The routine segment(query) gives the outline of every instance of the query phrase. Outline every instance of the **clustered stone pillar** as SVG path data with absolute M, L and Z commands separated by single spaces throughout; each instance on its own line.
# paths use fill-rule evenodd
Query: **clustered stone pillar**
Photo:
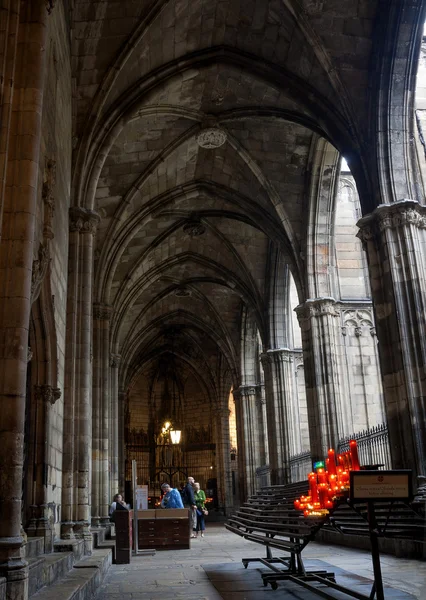
M 215 410 L 217 438 L 218 442 L 216 448 L 217 449 L 218 483 L 218 490 L 220 501 L 226 514 L 228 510 L 232 508 L 233 504 L 232 481 L 232 477 L 230 459 L 230 440 L 229 417 L 230 413 L 229 409 L 226 405 L 225 407 L 220 407 Z
M 97 526 L 101 524 L 107 524 L 109 520 L 108 514 L 110 494 L 110 427 L 111 423 L 110 414 L 110 354 L 109 350 L 110 342 L 109 336 L 112 307 L 97 303 L 93 307 L 93 401 L 92 426 L 92 525 Z
M 341 399 L 342 387 L 340 379 L 341 367 L 341 344 L 340 313 L 333 298 L 327 298 L 309 299 L 295 309 L 301 326 L 304 368 L 311 454 L 313 461 L 326 459 L 328 448 L 337 448 L 339 437 L 338 425 L 339 421 L 338 412 L 342 405 Z
M 91 551 L 90 515 L 91 511 L 92 443 L 92 302 L 93 268 L 93 239 L 100 216 L 91 210 L 73 206 L 70 210 L 70 227 L 67 318 L 65 390 L 64 399 L 64 440 L 62 508 L 62 538 L 78 537 L 85 540 L 86 551 Z
M 292 378 L 289 372 L 291 368 L 292 354 L 289 349 L 272 349 L 261 355 L 265 379 L 266 411 L 270 475 L 272 485 L 283 484 L 290 482 L 290 434 L 291 418 L 290 408 L 293 390 L 290 384 Z
M 110 423 L 110 430 L 109 434 L 110 444 L 110 499 L 119 492 L 119 462 L 119 446 L 120 414 L 120 407 L 118 391 L 118 374 L 121 357 L 119 354 L 111 354 L 110 359 L 110 401 L 109 405 Z
M 382 205 L 358 222 L 359 235 L 367 254 L 379 347 L 379 352 L 393 468 L 412 468 L 417 475 L 426 474 L 426 330 L 425 325 L 426 303 L 426 207 L 412 200 L 403 200 L 391 205 Z
M 36 400 L 40 405 L 41 411 L 44 415 L 43 430 L 43 435 L 36 435 L 40 445 L 40 450 L 37 454 L 36 464 L 39 471 L 36 477 L 38 483 L 35 496 L 34 501 L 39 508 L 39 516 L 35 523 L 35 527 L 32 533 L 35 536 L 44 538 L 45 543 L 44 547 L 45 553 L 53 552 L 54 531 L 49 521 L 49 509 L 47 493 L 47 481 L 42 472 L 52 464 L 51 457 L 51 441 L 50 437 L 51 427 L 51 420 L 50 415 L 52 407 L 61 395 L 61 390 L 46 384 L 35 386 L 35 394 Z
M 257 386 L 244 385 L 233 392 L 236 407 L 238 446 L 238 454 L 240 475 L 240 479 L 243 483 L 243 488 L 240 493 L 240 501 L 253 494 L 256 488 L 256 468 L 263 465 L 259 443 L 260 439 L 260 434 L 259 427 L 263 424 L 259 419 L 257 403 Z
M 257 411 L 258 433 L 259 454 L 260 466 L 266 466 L 269 462 L 268 434 L 267 427 L 266 403 L 265 394 L 265 388 L 264 384 L 258 384 L 256 387 L 256 405 Z
M 118 465 L 119 493 L 124 493 L 125 486 L 126 470 L 125 438 L 125 414 L 127 399 L 126 390 L 120 389 L 118 393 L 118 448 L 117 452 L 118 456 Z
M 0 576 L 6 578 L 6 600 L 26 599 L 28 595 L 28 566 L 23 556 L 21 525 L 22 479 L 25 415 L 27 358 L 34 237 L 43 101 L 47 31 L 47 14 L 44 0 L 35 0 L 30 3 L 9 2 L 3 7 L 1 23 L 3 45 L 0 49 L 2 54 L 0 146 L 1 242 L 0 289 L 1 303 L 0 326 L 0 506 Z

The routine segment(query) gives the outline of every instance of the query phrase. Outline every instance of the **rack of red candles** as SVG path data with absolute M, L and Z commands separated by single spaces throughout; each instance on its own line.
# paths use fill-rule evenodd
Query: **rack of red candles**
M 329 449 L 326 461 L 326 468 L 319 467 L 315 472 L 310 472 L 308 476 L 309 486 L 309 496 L 302 496 L 294 501 L 294 508 L 304 511 L 304 516 L 309 517 L 320 517 L 328 514 L 330 510 L 334 508 L 336 502 L 349 491 L 349 472 L 352 470 L 356 471 L 360 469 L 357 444 L 356 440 L 351 440 L 349 444 L 349 451 L 340 454 L 336 454 L 334 449 Z

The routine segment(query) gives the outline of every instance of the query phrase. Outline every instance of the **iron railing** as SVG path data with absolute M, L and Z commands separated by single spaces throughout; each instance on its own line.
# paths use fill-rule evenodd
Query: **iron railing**
M 387 424 L 383 423 L 366 430 L 346 436 L 339 440 L 337 451 L 341 453 L 349 450 L 349 440 L 356 440 L 358 444 L 359 459 L 361 465 L 379 465 L 386 469 L 391 469 L 392 467 Z M 290 457 L 290 472 L 291 482 L 298 482 L 306 479 L 307 475 L 312 469 L 312 463 L 310 450 Z
M 359 457 L 361 465 L 383 465 L 383 469 L 391 469 L 392 467 L 387 424 L 383 423 L 366 430 L 346 436 L 339 441 L 338 452 L 343 452 L 349 450 L 349 440 L 357 440 Z
M 295 455 L 291 456 L 289 461 L 290 463 L 290 479 L 292 483 L 302 481 L 307 479 L 308 474 L 312 469 L 312 464 L 311 455 L 310 451 L 306 451 Z

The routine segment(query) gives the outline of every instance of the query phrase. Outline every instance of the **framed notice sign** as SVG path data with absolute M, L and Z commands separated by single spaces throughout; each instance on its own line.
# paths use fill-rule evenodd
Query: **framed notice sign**
M 408 500 L 412 498 L 412 470 L 406 470 L 374 471 L 362 470 L 360 471 L 350 471 L 350 500 L 355 502 L 370 501 L 375 501 Z

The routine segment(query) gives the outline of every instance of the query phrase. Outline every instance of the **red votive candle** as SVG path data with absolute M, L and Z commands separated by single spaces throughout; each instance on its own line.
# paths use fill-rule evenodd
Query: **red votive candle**
M 318 481 L 319 484 L 326 483 L 327 483 L 327 475 L 324 469 L 322 468 L 317 469 Z
M 328 460 L 327 458 L 328 464 L 328 471 L 330 475 L 335 475 L 336 473 L 336 461 L 335 450 L 333 449 L 329 449 L 328 452 Z
M 357 444 L 356 440 L 351 440 L 349 443 L 350 449 L 350 453 L 352 464 L 352 469 L 356 471 L 360 470 L 360 466 L 359 459 Z
M 311 499 L 312 503 L 318 502 L 318 494 L 317 481 L 317 477 L 315 473 L 310 473 L 308 477 L 309 482 L 310 494 Z
M 325 508 L 325 504 L 328 499 L 328 485 L 325 483 L 320 483 L 318 485 L 319 503 L 320 501 L 321 508 Z
M 344 459 L 342 454 L 339 454 L 337 457 L 337 462 L 338 466 L 344 467 Z

